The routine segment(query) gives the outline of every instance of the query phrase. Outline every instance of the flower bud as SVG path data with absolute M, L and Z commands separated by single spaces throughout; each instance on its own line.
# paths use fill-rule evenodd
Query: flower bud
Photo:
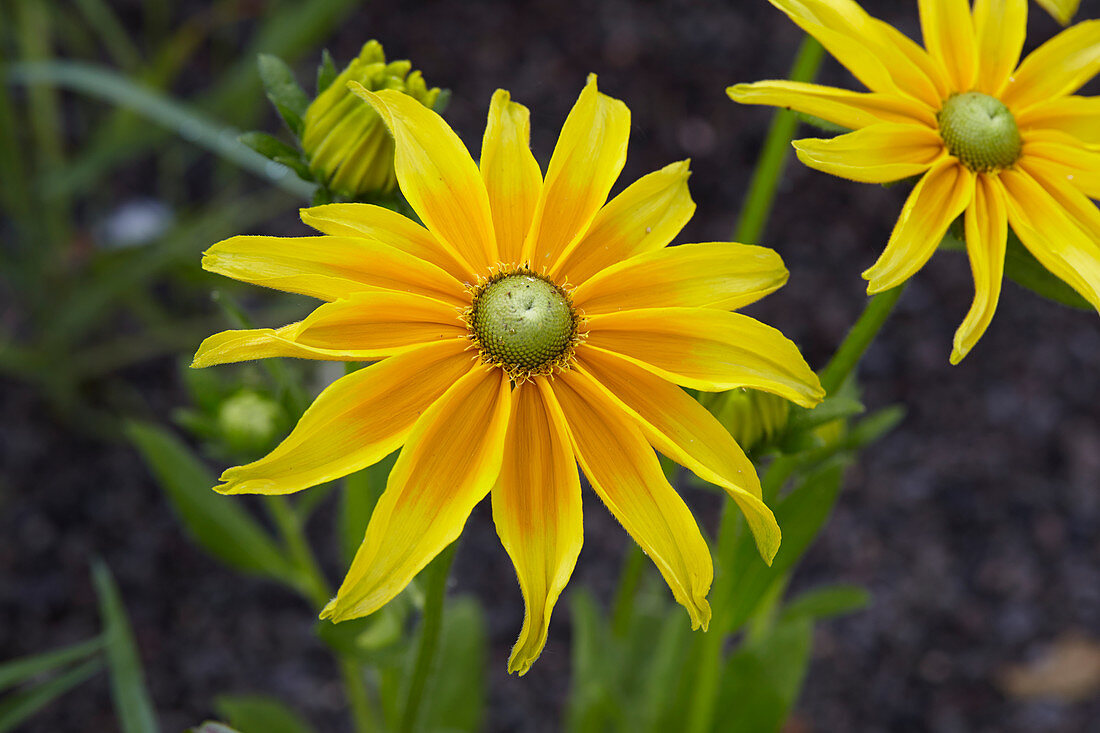
M 301 144 L 314 177 L 336 195 L 352 200 L 373 194 L 390 194 L 396 187 L 393 141 L 382 120 L 370 105 L 350 92 L 347 87 L 348 81 L 355 81 L 372 91 L 387 89 L 402 91 L 428 107 L 434 104 L 440 93 L 440 88 L 428 88 L 419 71 L 410 72 L 411 62 L 402 60 L 386 63 L 382 45 L 373 40 L 364 45 L 360 54 L 317 97 L 308 107 L 304 116 Z
M 261 453 L 269 447 L 276 437 L 283 429 L 286 418 L 283 408 L 271 398 L 249 390 L 242 390 L 224 400 L 219 407 L 217 415 L 217 427 L 227 448 L 236 453 L 249 454 Z
M 714 414 L 742 448 L 747 452 L 775 438 L 786 426 L 790 410 L 790 402 L 782 397 L 756 390 L 742 388 L 723 393 L 712 410 Z

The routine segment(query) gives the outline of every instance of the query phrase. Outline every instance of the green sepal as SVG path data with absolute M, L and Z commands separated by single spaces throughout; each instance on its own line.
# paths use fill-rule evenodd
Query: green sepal
M 322 52 L 322 60 L 317 69 L 316 86 L 316 93 L 318 96 L 328 89 L 339 74 L 329 50 L 325 49 Z
M 452 94 L 451 89 L 442 89 L 431 106 L 431 109 L 438 114 L 442 115 L 448 107 L 451 100 Z
M 290 130 L 297 137 L 301 137 L 303 126 L 303 118 L 309 105 L 309 99 L 297 82 L 290 67 L 278 57 L 270 54 L 258 54 L 258 69 L 267 97 L 271 101 Z

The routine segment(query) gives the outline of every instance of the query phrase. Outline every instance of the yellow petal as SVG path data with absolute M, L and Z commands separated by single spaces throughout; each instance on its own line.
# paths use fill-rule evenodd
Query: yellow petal
M 763 558 L 770 564 L 780 544 L 780 530 L 771 511 L 761 500 L 761 488 L 754 466 L 730 435 L 714 416 L 680 388 L 616 355 L 594 349 L 586 349 L 579 356 L 579 369 L 591 377 L 598 387 L 637 422 L 647 440 L 662 453 L 689 469 L 701 478 L 722 487 L 743 512 Z
M 911 124 L 879 123 L 830 139 L 805 139 L 792 142 L 800 161 L 811 168 L 852 180 L 871 183 L 883 183 L 895 181 L 925 172 L 944 152 L 943 142 L 938 133 L 926 127 Z
M 299 214 L 304 223 L 326 234 L 342 237 L 363 237 L 384 243 L 433 264 L 449 273 L 460 282 L 475 282 L 478 272 L 449 245 L 433 236 L 428 230 L 408 218 L 388 209 L 375 205 L 359 203 L 333 203 L 302 209 Z
M 892 288 L 906 280 L 922 267 L 935 251 L 951 223 L 969 204 L 973 195 L 974 175 L 953 157 L 946 157 L 937 163 L 917 184 L 908 198 L 884 251 L 874 265 L 862 274 L 869 281 L 867 293 L 875 293 Z
M 790 81 L 763 81 L 750 84 L 740 84 L 727 88 L 727 94 L 732 100 L 746 104 L 760 104 L 786 108 L 818 117 L 846 128 L 854 130 L 882 122 L 901 123 L 918 123 L 935 129 L 937 125 L 933 108 L 914 99 L 894 94 L 857 92 L 814 84 Z
M 424 296 L 392 291 L 376 291 L 352 294 L 349 298 L 320 306 L 304 320 L 278 329 L 253 329 L 222 332 L 209 337 L 201 344 L 192 364 L 194 368 L 274 357 L 292 357 L 310 359 L 347 361 L 374 361 L 430 342 L 466 338 L 468 331 L 456 307 Z
M 657 250 L 669 244 L 693 215 L 695 208 L 688 189 L 689 162 L 685 160 L 667 166 L 635 181 L 599 211 L 585 235 L 550 271 L 551 276 L 577 284 L 581 283 L 601 269 L 639 253 Z
M 1022 154 L 1028 165 L 1041 167 L 1047 177 L 1060 177 L 1092 199 L 1100 199 L 1100 150 L 1088 148 L 1073 137 L 1061 132 L 1049 130 L 1030 133 L 1025 141 Z
M 979 57 L 979 69 L 975 90 L 998 97 L 1008 78 L 1018 63 L 1025 38 L 1027 21 L 1027 0 L 974 0 L 973 23 Z
M 630 112 L 624 103 L 597 92 L 596 75 L 592 75 L 566 119 L 550 161 L 537 204 L 531 229 L 525 242 L 523 258 L 536 270 L 553 266 L 564 251 L 586 231 L 606 199 L 625 162 L 630 124 Z
M 824 395 L 817 377 L 808 366 L 795 345 L 777 330 L 742 314 L 699 308 L 656 308 L 593 316 L 589 320 L 589 334 L 582 350 L 595 347 L 622 355 L 651 372 L 682 386 L 709 391 L 722 391 L 739 387 L 749 387 L 777 394 L 801 405 L 811 407 L 819 402 Z
M 480 169 L 488 194 L 501 262 L 518 265 L 521 257 L 523 244 L 530 226 L 542 183 L 541 171 L 530 149 L 530 135 L 529 112 L 527 108 L 511 101 L 508 91 L 497 89 L 492 98 L 481 150 Z
M 354 293 L 378 288 L 418 293 L 460 304 L 466 301 L 462 285 L 450 275 L 434 265 L 382 242 L 357 237 L 337 236 L 302 237 L 236 236 L 214 245 L 203 254 L 203 269 L 254 284 L 332 301 Z
M 546 381 L 542 377 L 516 386 L 512 394 L 512 408 L 500 477 L 491 494 L 493 514 L 498 534 L 514 565 L 526 606 L 524 623 L 509 660 L 508 671 L 524 675 L 543 650 L 554 605 L 573 572 L 583 540 L 582 511 L 579 476 L 564 418 Z
M 1016 113 L 1032 105 L 1075 92 L 1100 71 L 1100 20 L 1081 22 L 1063 31 L 1028 55 L 1008 80 L 1000 99 Z
M 706 596 L 714 576 L 710 553 L 694 519 L 683 501 L 665 478 L 655 454 L 637 427 L 587 378 L 575 371 L 567 371 L 554 380 L 552 387 L 568 424 L 575 453 L 591 485 L 613 514 L 658 568 L 677 601 L 687 609 L 693 628 L 708 628 L 711 612 Z
M 805 31 L 815 38 L 858 79 L 874 92 L 901 92 L 930 105 L 935 105 L 942 100 L 943 72 L 931 63 L 924 51 L 886 24 L 871 17 L 854 0 L 769 0 L 772 4 L 784 12 Z
M 437 238 L 448 244 L 481 274 L 499 260 L 487 192 L 479 171 L 461 140 L 440 116 L 410 96 L 393 90 L 371 92 L 355 82 L 350 82 L 349 88 L 372 105 L 383 119 L 395 140 L 395 168 L 402 193 L 427 227 Z
M 769 248 L 726 242 L 681 245 L 638 255 L 606 268 L 580 285 L 573 293 L 574 305 L 589 315 L 641 308 L 664 307 L 709 307 L 731 310 L 747 305 L 778 289 L 787 281 L 788 273 L 777 253 Z
M 1007 236 L 1007 216 L 1002 185 L 997 177 L 980 173 L 975 180 L 974 199 L 965 212 L 965 228 L 966 244 L 975 286 L 975 296 L 968 314 L 955 334 L 951 363 L 956 364 L 962 360 L 982 336 L 991 321 L 997 306 L 1002 282 Z
M 1029 132 L 1050 130 L 1063 132 L 1073 136 L 1083 143 L 1100 146 L 1100 97 L 1066 96 L 1045 101 L 1034 105 L 1016 115 L 1017 123 L 1023 137 L 1027 141 Z
M 462 340 L 428 345 L 384 360 L 339 379 L 321 393 L 306 412 L 288 437 L 268 455 L 252 463 L 226 470 L 220 479 L 224 484 L 215 488 L 222 493 L 286 494 L 335 479 L 371 465 L 401 446 L 421 414 L 461 377 L 470 371 L 474 363 Z
M 1041 264 L 1069 285 L 1100 311 L 1100 218 L 1095 205 L 1073 189 L 1066 190 L 1051 180 L 1036 180 L 1034 173 L 1020 165 L 1015 169 L 1001 172 L 1001 176 L 1007 195 L 1006 201 L 1009 223 L 1022 242 Z
M 363 541 L 336 596 L 321 612 L 321 617 L 338 622 L 373 613 L 404 589 L 417 573 L 458 536 L 475 505 L 488 494 L 500 471 L 510 407 L 509 380 L 502 370 L 477 367 L 456 383 L 418 419 L 390 474 L 386 488 L 372 514 Z
M 1075 14 L 1079 6 L 1081 0 L 1036 0 L 1039 5 L 1043 8 L 1062 25 L 1067 25 Z
M 969 91 L 973 86 L 978 72 L 978 56 L 973 25 L 967 0 L 919 0 L 920 19 L 924 44 L 930 55 L 942 65 L 946 72 L 953 91 Z

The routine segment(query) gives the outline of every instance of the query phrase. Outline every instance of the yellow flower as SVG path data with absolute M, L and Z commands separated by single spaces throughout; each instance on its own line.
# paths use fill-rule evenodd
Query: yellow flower
M 964 0 L 921 0 L 920 13 L 926 51 L 889 25 L 868 15 L 853 0 L 770 0 L 816 39 L 872 91 L 867 93 L 786 81 L 767 81 L 730 87 L 727 93 L 738 102 L 789 107 L 856 131 L 829 140 L 809 139 L 794 142 L 799 158 L 810 167 L 857 181 L 880 183 L 921 175 L 905 205 L 883 254 L 865 274 L 869 294 L 889 289 L 908 279 L 931 257 L 952 221 L 962 213 L 976 295 L 970 310 L 955 336 L 951 362 L 958 363 L 976 343 L 993 317 L 1001 288 L 1008 223 L 1039 262 L 1100 309 L 1100 213 L 1090 199 L 1100 197 L 1100 98 L 1072 95 L 1100 70 L 1100 21 L 1084 22 L 1060 33 L 1017 65 L 1026 34 L 1026 0 L 976 0 L 972 14 Z
M 308 107 L 303 119 L 302 146 L 316 179 L 334 192 L 346 198 L 356 198 L 364 195 L 391 193 L 396 186 L 393 162 L 394 150 L 392 139 L 377 113 L 361 99 L 350 92 L 348 82 L 353 80 L 371 90 L 391 89 L 403 92 L 430 108 L 441 93 L 439 88 L 428 89 L 419 71 L 410 72 L 411 62 L 403 60 L 386 63 L 383 48 L 377 41 L 371 40 L 363 46 L 360 53 Z
M 479 166 L 442 118 L 403 94 L 355 89 L 380 113 L 396 140 L 396 171 L 402 190 L 425 227 L 381 207 L 363 204 L 332 204 L 303 210 L 301 218 L 325 237 L 234 237 L 209 249 L 203 267 L 237 279 L 328 300 L 304 320 L 282 328 L 224 332 L 203 342 L 194 366 L 274 356 L 377 362 L 336 381 L 319 396 L 284 443 L 260 461 L 226 470 L 219 492 L 287 494 L 357 471 L 402 448 L 349 573 L 321 616 L 339 621 L 372 613 L 398 594 L 435 555 L 456 539 L 473 507 L 489 493 L 498 533 L 515 566 L 526 605 L 526 619 L 509 663 L 510 671 L 525 672 L 542 651 L 552 609 L 574 567 L 583 539 L 578 461 L 594 490 L 656 565 L 697 628 L 710 620 L 711 556 L 690 511 L 665 478 L 651 445 L 726 491 L 743 511 L 763 556 L 770 562 L 781 538 L 750 461 L 714 417 L 677 385 L 716 392 L 743 386 L 771 391 L 808 407 L 823 397 L 818 380 L 792 343 L 776 330 L 732 311 L 782 286 L 788 275 L 776 252 L 759 247 L 722 242 L 665 247 L 693 214 L 686 160 L 643 177 L 604 205 L 626 158 L 630 111 L 623 103 L 599 93 L 592 76 L 566 120 L 544 178 L 529 148 L 529 112 L 499 89 L 492 98 Z

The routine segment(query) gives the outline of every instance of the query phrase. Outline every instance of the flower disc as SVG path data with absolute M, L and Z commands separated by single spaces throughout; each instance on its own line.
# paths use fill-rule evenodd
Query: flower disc
M 554 284 L 530 274 L 513 274 L 491 282 L 478 293 L 473 306 L 470 325 L 486 360 L 502 366 L 514 376 L 548 373 L 567 354 L 576 334 L 576 320 L 567 296 Z
M 1019 158 L 1022 147 L 1021 137 L 1014 117 L 1006 105 L 994 97 L 978 92 L 968 92 L 954 95 L 947 99 L 937 117 L 941 136 L 949 152 L 974 172 L 986 172 L 1009 167 Z

